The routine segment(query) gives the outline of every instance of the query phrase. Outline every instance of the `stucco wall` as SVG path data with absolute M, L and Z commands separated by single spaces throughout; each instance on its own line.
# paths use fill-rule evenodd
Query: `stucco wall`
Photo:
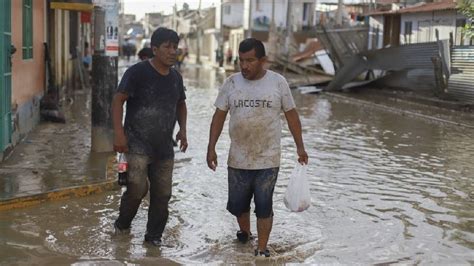
M 243 23 L 244 29 L 248 29 L 249 25 L 249 12 L 248 12 L 250 5 L 250 1 L 252 1 L 251 6 L 252 12 L 252 20 L 260 17 L 265 16 L 271 21 L 272 13 L 272 1 L 258 0 L 258 7 L 257 4 L 257 0 L 245 0 L 243 10 Z M 287 9 L 287 1 L 283 0 L 275 0 L 275 16 L 276 24 L 279 28 L 286 25 Z M 251 24 L 254 24 L 253 20 Z M 294 1 L 297 3 L 298 1 Z
M 36 96 L 40 95 L 44 92 L 45 86 L 45 74 L 44 53 L 43 42 L 44 44 L 45 16 L 45 7 L 44 0 L 35 0 L 33 3 L 33 58 L 24 60 L 22 52 L 23 33 L 22 6 L 22 1 L 12 1 L 12 44 L 16 47 L 17 51 L 12 58 L 12 105 L 13 109 L 31 100 Z
M 223 10 L 224 12 L 222 21 L 225 26 L 234 27 L 239 27 L 243 25 L 243 9 L 244 11 L 243 3 L 225 3 L 224 6 Z M 216 21 L 216 25 L 219 25 L 218 21 Z M 230 13 L 227 13 L 227 8 Z M 216 13 L 220 11 L 216 10 Z M 216 16 L 217 19 L 220 16 Z
M 456 31 L 456 19 L 464 19 L 463 15 L 458 14 L 453 10 L 447 10 L 445 11 L 441 11 L 417 13 L 407 13 L 401 14 L 400 31 L 400 44 L 416 43 L 420 43 L 436 41 L 435 30 L 438 28 L 440 40 L 444 40 L 449 39 L 449 35 L 452 31 L 454 40 L 461 37 L 455 35 L 460 34 L 458 29 Z M 383 27 L 384 19 L 382 15 L 378 15 L 374 16 L 371 16 L 369 21 L 370 27 L 368 45 L 369 43 L 369 49 L 379 48 L 383 48 Z M 412 31 L 411 35 L 405 35 L 406 30 L 406 22 L 412 22 Z M 379 31 L 378 47 L 375 47 L 376 30 L 378 25 Z
M 20 141 L 24 136 L 36 126 L 39 121 L 39 114 L 40 100 L 45 90 L 45 68 L 44 57 L 45 27 L 45 0 L 35 0 L 33 3 L 33 59 L 23 59 L 22 45 L 23 41 L 23 14 L 22 1 L 12 1 L 12 44 L 16 47 L 17 51 L 12 58 L 12 123 L 13 121 L 12 144 L 14 145 Z
M 246 31 L 249 26 L 249 12 L 250 4 L 252 12 L 251 11 L 253 30 L 265 30 L 255 26 L 255 19 L 265 17 L 267 18 L 269 23 L 271 22 L 272 12 L 272 1 L 268 0 L 244 0 L 243 9 L 243 26 Z M 310 24 L 314 21 L 311 21 L 315 13 L 313 0 L 292 0 L 290 7 L 290 15 L 293 19 L 293 25 L 296 30 L 305 25 L 305 21 L 303 21 L 303 7 L 304 3 L 312 4 L 311 6 L 306 23 Z M 275 22 L 277 27 L 286 27 L 288 4 L 288 0 L 275 0 Z
M 456 20 L 457 18 L 456 11 L 439 11 L 435 12 L 431 12 L 407 14 L 402 14 L 401 19 L 400 42 L 402 44 L 408 44 L 408 35 L 405 39 L 405 22 L 412 22 L 412 26 L 411 43 L 431 42 L 436 40 L 435 33 L 435 29 L 438 29 L 440 41 L 441 40 L 449 39 L 449 33 L 452 32 L 454 38 L 456 33 Z

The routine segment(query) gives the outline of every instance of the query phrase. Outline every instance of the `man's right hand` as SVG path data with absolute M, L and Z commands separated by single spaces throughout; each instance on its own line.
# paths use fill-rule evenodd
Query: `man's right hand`
M 208 150 L 207 155 L 207 162 L 208 166 L 211 170 L 215 171 L 218 164 L 217 161 L 217 155 L 214 149 L 210 150 Z
M 128 148 L 126 136 L 123 134 L 119 134 L 115 135 L 113 146 L 115 152 L 121 153 L 125 153 L 128 152 Z

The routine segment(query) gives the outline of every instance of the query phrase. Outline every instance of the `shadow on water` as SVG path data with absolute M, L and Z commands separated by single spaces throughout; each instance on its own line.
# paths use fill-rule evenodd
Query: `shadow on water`
M 288 178 L 296 159 L 295 147 L 288 128 L 284 126 L 282 142 L 282 165 L 274 196 L 275 220 L 269 246 L 273 255 L 271 261 L 276 263 L 299 262 L 323 264 L 377 264 L 381 263 L 470 264 L 474 259 L 473 201 L 474 191 L 472 183 L 474 147 L 472 130 L 436 123 L 425 119 L 405 117 L 392 113 L 366 108 L 323 95 L 303 95 L 293 91 L 302 121 L 306 148 L 310 156 L 309 175 L 313 200 L 311 208 L 301 213 L 291 213 L 284 207 L 283 198 Z M 218 144 L 219 167 L 215 173 L 207 169 L 205 161 L 209 124 L 215 108 L 213 103 L 223 76 L 211 69 L 191 67 L 183 73 L 187 89 L 189 121 L 188 129 L 189 149 L 186 153 L 177 152 L 170 209 L 170 219 L 164 234 L 164 245 L 160 248 L 149 247 L 143 243 L 148 205 L 147 200 L 142 204 L 129 234 L 113 235 L 112 221 L 117 217 L 120 192 L 110 192 L 105 194 L 59 202 L 51 202 L 37 207 L 3 212 L 1 218 L 0 252 L 9 256 L 2 256 L 0 263 L 28 262 L 95 263 L 107 262 L 150 263 L 256 263 L 252 254 L 255 242 L 243 246 L 235 241 L 236 221 L 225 209 L 227 196 L 226 157 L 230 142 L 226 126 Z

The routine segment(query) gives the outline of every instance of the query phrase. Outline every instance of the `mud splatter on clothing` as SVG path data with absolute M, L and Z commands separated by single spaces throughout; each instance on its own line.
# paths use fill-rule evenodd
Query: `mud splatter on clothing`
M 260 80 L 248 80 L 243 77 L 241 73 L 237 73 L 229 77 L 220 89 L 215 105 L 218 109 L 230 112 L 230 118 L 229 129 L 231 140 L 231 146 L 228 159 L 228 166 L 239 169 L 262 169 L 279 167 L 280 163 L 281 115 L 282 111 L 286 112 L 296 107 L 289 87 L 284 77 L 270 70 L 266 70 L 266 74 Z
M 141 154 L 157 159 L 170 159 L 174 157 L 172 138 L 173 131 L 176 119 L 176 111 L 178 102 L 186 99 L 182 77 L 179 72 L 172 68 L 167 76 L 159 74 L 147 60 L 136 64 L 128 69 L 125 73 L 116 91 L 126 93 L 129 97 L 126 104 L 126 112 L 124 128 L 128 140 L 129 150 L 130 153 Z

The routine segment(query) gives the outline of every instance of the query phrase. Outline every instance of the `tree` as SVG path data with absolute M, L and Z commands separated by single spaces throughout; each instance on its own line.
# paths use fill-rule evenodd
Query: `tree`
M 472 0 L 460 0 L 458 3 L 458 8 L 461 14 L 462 13 L 467 19 L 467 21 L 464 27 L 463 31 L 466 35 L 467 38 L 473 38 L 474 36 L 474 24 L 473 26 L 474 18 L 474 1 Z

